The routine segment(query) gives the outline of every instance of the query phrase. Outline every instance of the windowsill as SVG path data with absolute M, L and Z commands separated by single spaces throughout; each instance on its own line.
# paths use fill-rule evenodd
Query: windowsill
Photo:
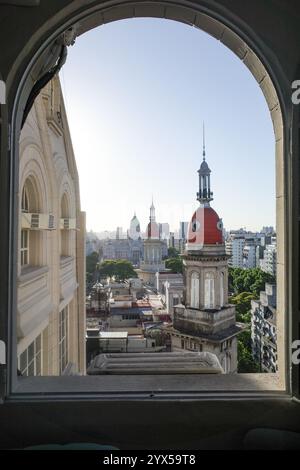
M 290 398 L 284 389 L 277 374 L 236 374 L 232 375 L 226 374 L 187 374 L 165 375 L 122 375 L 90 376 L 50 377 L 18 377 L 15 389 L 9 400 L 26 401 L 41 401 L 55 398 L 65 400 L 94 400 L 135 399 L 139 398 L 143 400 L 156 399 L 180 400 L 185 399 L 229 399 L 270 398 Z
M 26 282 L 31 281 L 43 275 L 49 271 L 49 267 L 47 266 L 33 266 L 29 265 L 21 269 L 21 273 L 19 277 L 19 282 L 22 283 Z

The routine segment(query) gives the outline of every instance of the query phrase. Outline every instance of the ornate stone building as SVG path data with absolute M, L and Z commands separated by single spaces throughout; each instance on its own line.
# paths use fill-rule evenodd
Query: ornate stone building
M 205 159 L 205 148 L 203 148 L 203 161 L 199 170 L 199 191 L 196 195 L 200 205 L 193 215 L 188 230 L 188 238 L 185 251 L 183 255 L 184 273 L 184 305 L 174 306 L 174 322 L 171 331 L 173 351 L 183 350 L 206 351 L 216 354 L 225 373 L 237 372 L 237 341 L 236 336 L 240 329 L 236 324 L 235 309 L 233 305 L 228 304 L 228 257 L 225 252 L 225 246 L 223 238 L 223 225 L 221 220 L 210 204 L 213 198 L 210 183 L 210 170 Z
M 152 285 L 156 287 L 156 273 L 166 271 L 165 264 L 162 260 L 163 243 L 160 239 L 159 234 L 159 226 L 156 221 L 155 212 L 155 208 L 152 200 L 152 203 L 150 209 L 150 213 L 149 222 L 147 228 L 147 239 L 144 240 L 144 258 L 140 265 L 140 269 L 137 271 L 138 275 L 143 281 Z
M 68 373 L 84 373 L 85 369 L 85 215 L 80 208 L 79 182 L 59 79 L 56 75 L 41 92 L 35 101 L 22 130 L 20 138 L 19 197 L 19 242 L 18 265 L 18 314 L 17 341 L 18 367 L 22 375 L 58 375 Z

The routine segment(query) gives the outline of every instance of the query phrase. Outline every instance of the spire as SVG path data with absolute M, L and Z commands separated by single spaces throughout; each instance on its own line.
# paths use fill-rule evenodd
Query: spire
M 150 209 L 150 222 L 153 221 L 155 221 L 155 209 L 153 201 L 153 194 L 152 197 L 152 201 Z
M 210 187 L 210 175 L 211 171 L 206 161 L 205 135 L 205 126 L 203 121 L 203 160 L 198 171 L 199 177 L 199 190 L 197 193 L 197 199 L 201 204 L 208 205 L 211 200 L 213 200 L 213 194 Z
M 205 125 L 203 120 L 203 154 L 202 152 L 203 157 L 203 161 L 205 161 L 206 152 L 205 151 Z

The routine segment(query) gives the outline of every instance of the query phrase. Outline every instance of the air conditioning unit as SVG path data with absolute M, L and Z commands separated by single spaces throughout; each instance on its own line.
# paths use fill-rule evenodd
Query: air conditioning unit
M 55 228 L 54 225 L 54 217 L 52 214 L 32 213 L 27 213 L 23 212 L 22 215 L 22 219 L 21 226 L 22 224 L 22 229 L 39 230 L 52 230 Z
M 70 230 L 71 229 L 76 229 L 76 218 L 61 218 L 60 221 L 60 229 Z

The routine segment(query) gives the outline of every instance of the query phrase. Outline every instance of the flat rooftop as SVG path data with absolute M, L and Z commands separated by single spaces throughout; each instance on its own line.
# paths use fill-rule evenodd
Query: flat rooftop
M 144 353 L 141 352 L 137 353 L 119 353 L 101 354 L 95 357 L 88 368 L 87 375 L 114 374 L 198 374 L 222 374 L 224 372 L 217 358 L 214 354 L 207 352 L 174 352 L 170 353 L 158 352 Z

